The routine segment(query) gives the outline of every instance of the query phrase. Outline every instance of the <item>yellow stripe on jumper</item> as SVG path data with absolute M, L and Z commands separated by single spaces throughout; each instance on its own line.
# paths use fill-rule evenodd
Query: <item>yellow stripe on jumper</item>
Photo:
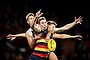
M 45 39 L 40 39 L 36 41 L 36 43 L 43 42 L 47 43 Z
M 41 48 L 35 47 L 35 50 L 39 51 L 48 52 L 50 51 L 46 48 Z

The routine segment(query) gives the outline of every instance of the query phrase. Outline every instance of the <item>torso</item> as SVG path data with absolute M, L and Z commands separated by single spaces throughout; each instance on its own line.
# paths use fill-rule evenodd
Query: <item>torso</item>
M 32 33 L 33 29 L 31 28 L 30 27 L 27 31 L 30 36 L 32 36 L 33 40 L 34 39 L 33 32 Z

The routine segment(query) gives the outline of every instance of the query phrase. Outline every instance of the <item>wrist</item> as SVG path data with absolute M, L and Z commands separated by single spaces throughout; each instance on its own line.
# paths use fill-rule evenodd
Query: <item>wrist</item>
M 72 23 L 77 24 L 77 22 L 75 21 Z
M 74 38 L 76 38 L 76 36 L 71 37 Z

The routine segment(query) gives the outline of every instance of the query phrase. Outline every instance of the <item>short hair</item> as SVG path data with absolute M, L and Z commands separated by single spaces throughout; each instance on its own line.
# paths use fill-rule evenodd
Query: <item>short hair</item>
M 57 23 L 54 21 L 50 21 L 50 19 L 47 23 L 48 25 L 55 24 L 53 25 L 57 26 Z
M 33 13 L 29 13 L 28 15 L 27 13 L 26 20 L 28 20 L 29 16 L 34 16 L 34 14 Z
M 41 20 L 46 20 L 46 18 L 45 17 L 42 17 L 38 18 L 38 22 L 39 24 Z

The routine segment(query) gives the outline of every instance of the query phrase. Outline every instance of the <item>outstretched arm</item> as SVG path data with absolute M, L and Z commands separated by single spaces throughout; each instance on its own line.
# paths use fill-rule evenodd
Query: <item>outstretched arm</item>
M 54 32 L 61 32 L 67 30 L 68 30 L 77 24 L 81 24 L 82 20 L 80 19 L 82 19 L 81 15 L 80 17 L 76 19 L 76 18 L 75 16 L 75 21 L 71 23 L 65 25 L 65 26 L 58 28 L 54 28 Z
M 34 23 L 36 20 L 36 19 L 40 17 L 43 13 L 41 13 L 41 8 L 35 15 Z
M 22 33 L 18 34 L 10 34 L 6 36 L 8 40 L 9 38 L 11 41 L 15 39 L 17 38 L 15 37 L 26 37 L 25 33 Z
M 54 38 L 66 39 L 69 38 L 78 38 L 80 41 L 82 38 L 82 36 L 80 35 L 76 35 L 74 36 L 66 34 L 54 34 L 53 37 Z
M 36 23 L 38 19 L 43 13 L 41 13 L 41 8 L 35 15 L 33 27 L 34 31 L 39 32 L 41 31 L 41 29 L 37 23 Z
M 46 36 L 46 41 L 50 40 L 50 37 L 53 31 L 53 26 L 48 26 L 48 32 Z

